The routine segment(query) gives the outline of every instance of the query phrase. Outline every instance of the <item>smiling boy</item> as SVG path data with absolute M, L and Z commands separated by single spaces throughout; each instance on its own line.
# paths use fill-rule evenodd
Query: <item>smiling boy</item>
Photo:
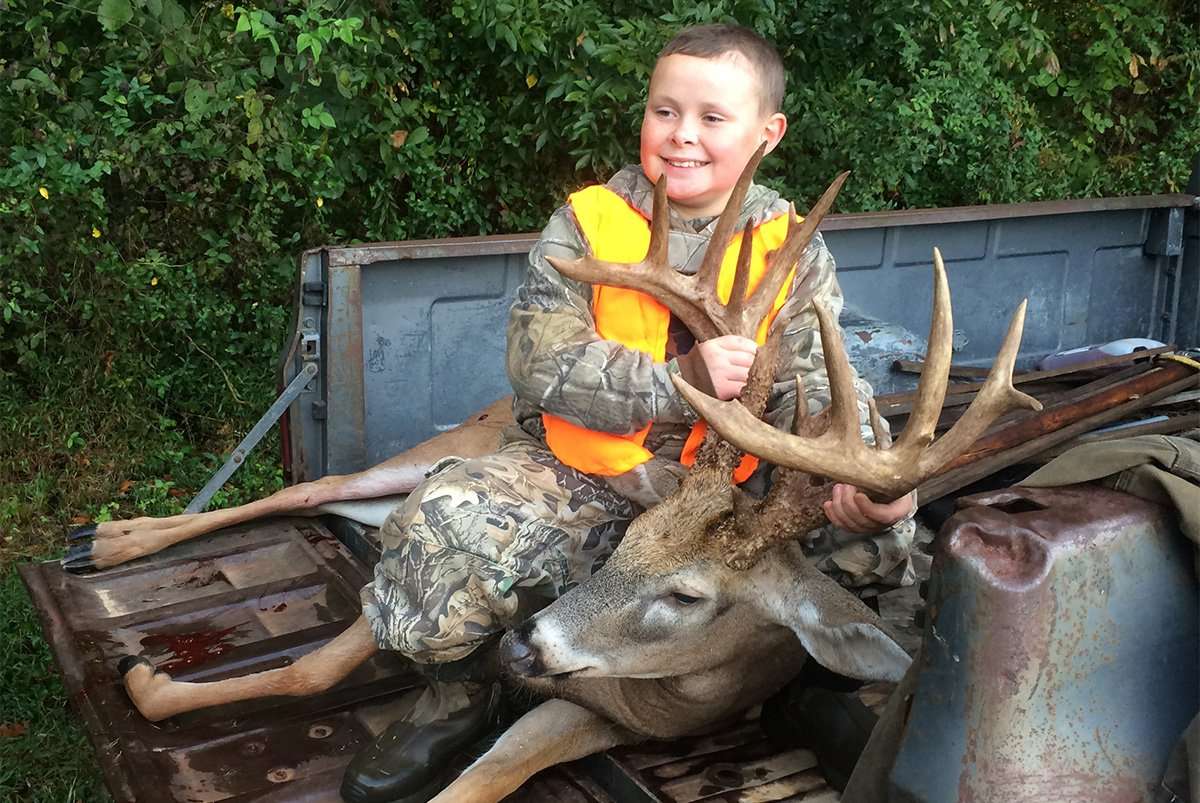
M 669 379 L 676 372 L 723 400 L 739 395 L 758 345 L 751 339 L 727 335 L 701 342 L 659 304 L 566 279 L 546 258 L 575 259 L 590 251 L 603 259 L 626 262 L 642 259 L 655 179 L 667 175 L 670 220 L 669 260 L 676 269 L 691 275 L 701 263 L 719 216 L 749 158 L 763 142 L 771 152 L 786 133 L 783 68 L 775 49 L 747 28 L 718 25 L 687 29 L 661 52 L 651 79 L 640 135 L 640 165 L 624 168 L 604 186 L 583 189 L 555 212 L 530 256 L 526 277 L 510 314 L 507 359 L 516 422 L 496 455 L 444 464 L 391 515 L 379 533 L 384 549 L 372 583 L 363 590 L 364 611 L 378 646 L 412 657 L 432 677 L 429 690 L 406 721 L 394 724 L 349 767 L 341 793 L 349 801 L 393 800 L 434 782 L 439 768 L 486 729 L 490 718 L 487 665 L 479 648 L 594 572 L 612 552 L 633 516 L 671 493 L 687 470 L 686 444 L 695 439 L 697 417 Z M 877 506 L 851 486 L 839 486 L 827 508 L 831 523 L 817 565 L 847 585 L 910 584 L 911 499 Z M 790 322 L 781 347 L 779 375 L 766 415 L 776 427 L 790 420 L 797 395 L 790 378 L 801 374 L 811 413 L 829 404 L 829 391 L 815 315 L 810 305 Z M 779 244 L 789 206 L 773 190 L 751 184 L 737 226 L 754 222 L 755 260 Z M 818 234 L 800 261 L 817 300 L 836 316 L 843 306 L 831 256 Z M 839 530 L 873 535 L 836 549 Z M 862 419 L 870 389 L 858 381 Z

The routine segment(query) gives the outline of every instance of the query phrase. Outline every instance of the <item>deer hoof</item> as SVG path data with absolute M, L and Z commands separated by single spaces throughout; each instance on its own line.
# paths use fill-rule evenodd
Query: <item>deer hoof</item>
M 98 525 L 94 523 L 75 528 L 69 531 L 66 537 L 69 542 L 73 542 L 80 541 L 84 539 L 93 539 L 97 533 Z
M 93 544 L 89 542 L 74 545 L 70 548 L 65 556 L 61 559 L 60 564 L 64 570 L 77 574 L 90 573 L 98 568 L 93 558 Z
M 145 664 L 153 670 L 153 665 L 149 660 L 139 655 L 126 655 L 119 661 L 117 669 L 122 678 L 138 665 Z

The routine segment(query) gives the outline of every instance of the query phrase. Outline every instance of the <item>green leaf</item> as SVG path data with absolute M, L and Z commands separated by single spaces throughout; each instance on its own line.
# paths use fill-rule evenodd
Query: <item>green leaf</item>
M 318 118 L 322 126 L 329 128 L 336 128 L 336 123 L 332 115 L 326 111 L 322 111 Z
M 261 74 L 265 77 L 269 79 L 274 77 L 277 61 L 276 55 L 270 54 L 264 54 L 259 61 L 259 69 Z
M 294 171 L 293 157 L 291 147 L 285 144 L 280 146 L 275 153 L 275 161 L 278 167 L 286 172 L 291 173 Z
M 429 130 L 424 126 L 420 126 L 410 132 L 408 137 L 405 142 L 406 146 L 419 144 L 425 141 L 429 138 Z
M 130 0 L 101 0 L 98 12 L 98 18 L 103 28 L 108 31 L 116 31 L 130 21 L 134 15 Z
M 161 17 L 163 10 L 163 4 L 162 0 L 144 0 L 144 6 L 151 16 L 157 18 Z
M 190 80 L 184 94 L 184 101 L 185 107 L 188 113 L 197 117 L 202 116 L 208 109 L 209 102 L 211 97 L 210 93 L 197 80 Z
M 255 145 L 261 141 L 263 130 L 263 123 L 261 118 L 255 117 L 249 120 L 247 131 L 247 145 Z
M 187 16 L 183 9 L 176 0 L 162 0 L 162 10 L 161 21 L 164 28 L 169 31 L 173 31 L 181 28 L 187 23 Z

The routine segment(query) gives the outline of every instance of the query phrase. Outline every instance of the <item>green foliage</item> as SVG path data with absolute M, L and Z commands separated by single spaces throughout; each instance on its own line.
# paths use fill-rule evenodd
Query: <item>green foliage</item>
M 790 78 L 788 135 L 762 174 L 803 206 L 842 167 L 855 170 L 839 204 L 846 211 L 1176 190 L 1186 180 L 1188 159 L 1200 148 L 1200 32 L 1184 23 L 1189 0 L 1113 0 L 1085 4 L 1006 0 L 880 0 L 854 5 L 825 0 L 795 4 L 742 0 L 661 3 L 560 0 L 459 0 L 365 5 L 359 0 L 254 0 L 245 5 L 189 0 L 91 0 L 78 5 L 34 0 L 0 0 L 0 372 L 0 420 L 15 437 L 0 439 L 0 487 L 78 479 L 53 511 L 16 505 L 21 528 L 99 508 L 124 480 L 147 483 L 169 472 L 178 494 L 191 491 L 273 397 L 276 351 L 287 331 L 298 253 L 321 243 L 422 238 L 537 229 L 568 190 L 635 159 L 637 127 L 653 55 L 673 31 L 692 23 L 736 19 L 778 42 Z

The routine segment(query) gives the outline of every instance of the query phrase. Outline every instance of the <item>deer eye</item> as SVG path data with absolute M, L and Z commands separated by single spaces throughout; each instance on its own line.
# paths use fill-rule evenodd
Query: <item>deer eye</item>
M 682 606 L 688 606 L 700 601 L 699 597 L 689 595 L 677 592 L 673 592 L 671 596 L 674 602 Z

